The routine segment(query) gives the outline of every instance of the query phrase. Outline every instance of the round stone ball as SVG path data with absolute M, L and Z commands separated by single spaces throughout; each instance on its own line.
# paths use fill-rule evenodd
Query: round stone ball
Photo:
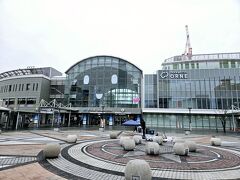
M 124 150 L 129 151 L 130 151 L 134 150 L 135 146 L 135 141 L 134 140 L 129 138 L 130 139 L 125 139 L 122 141 L 122 145 L 124 149 Z
M 128 139 L 130 139 L 130 137 L 126 136 L 121 136 L 120 139 L 119 143 L 122 147 L 123 143 L 123 140 Z
M 196 152 L 197 146 L 195 142 L 193 141 L 185 141 L 185 143 L 188 147 L 189 148 L 189 152 Z
M 178 138 L 174 137 L 176 138 L 173 138 L 173 144 L 178 143 L 184 143 L 186 141 L 184 139 Z
M 118 133 L 119 132 L 110 132 L 110 139 L 117 139 Z
M 145 150 L 146 154 L 151 155 L 158 155 L 160 150 L 159 144 L 155 142 L 148 142 L 145 147 Z
M 139 159 L 135 159 L 128 162 L 125 168 L 125 172 L 124 170 L 125 175 L 125 179 L 128 180 L 138 179 L 145 180 L 151 180 L 152 178 L 152 174 L 151 169 L 148 163 L 144 160 Z
M 159 143 L 157 144 L 161 145 L 163 144 L 163 140 L 162 136 L 154 136 L 153 141 L 154 142 Z
M 190 133 L 189 129 L 188 131 L 187 129 L 185 132 L 185 135 L 189 135 Z
M 77 139 L 77 135 L 68 135 L 67 138 L 67 142 L 70 143 L 76 143 Z
M 60 153 L 61 148 L 59 144 L 57 143 L 48 143 L 50 144 L 46 144 L 43 150 L 43 154 L 45 158 L 57 158 Z
M 210 139 L 210 144 L 213 146 L 221 146 L 221 139 L 219 138 L 214 138 L 214 137 Z
M 136 146 L 138 144 L 141 144 L 142 140 L 142 137 L 138 135 L 134 135 L 133 138 L 135 142 Z
M 178 155 L 187 156 L 189 151 L 189 150 L 188 146 L 184 143 L 182 143 L 178 142 L 174 144 L 173 149 L 174 153 Z

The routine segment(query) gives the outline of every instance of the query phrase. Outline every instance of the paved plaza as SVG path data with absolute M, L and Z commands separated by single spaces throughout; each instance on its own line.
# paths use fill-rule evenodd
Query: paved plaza
M 143 159 L 148 162 L 152 170 L 153 179 L 240 179 L 240 137 L 238 133 L 232 134 L 227 133 L 226 135 L 215 133 L 202 134 L 193 132 L 189 135 L 185 135 L 184 132 L 166 132 L 169 141 L 160 146 L 160 154 L 153 156 L 145 154 L 145 145 L 147 141 L 143 140 L 142 144 L 137 145 L 133 151 L 125 151 L 119 143 L 119 139 L 110 139 L 109 135 L 111 131 L 107 130 L 101 133 L 97 128 L 92 130 L 82 129 L 72 129 L 56 131 L 51 129 L 45 130 L 35 130 L 23 131 L 3 132 L 0 136 L 0 179 L 50 179 L 86 179 L 119 180 L 124 179 L 124 170 L 128 161 L 135 159 Z M 197 142 L 197 152 L 189 152 L 188 156 L 178 156 L 173 153 L 173 139 L 178 138 L 185 140 L 191 140 Z M 58 158 L 48 159 L 45 160 L 42 155 L 42 150 L 47 143 L 59 143 L 61 146 L 61 152 Z M 222 139 L 222 146 L 210 146 L 210 139 L 214 135 Z M 77 143 L 67 143 L 66 137 L 71 134 L 75 134 L 78 138 Z M 119 136 L 131 136 L 139 133 L 123 130 Z

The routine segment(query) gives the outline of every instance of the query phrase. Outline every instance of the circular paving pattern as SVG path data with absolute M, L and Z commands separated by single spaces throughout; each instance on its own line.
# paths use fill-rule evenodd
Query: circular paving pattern
M 188 156 L 178 156 L 173 153 L 173 146 L 170 142 L 164 143 L 164 145 L 160 146 L 160 155 L 153 156 L 153 155 L 145 155 L 145 148 L 146 140 L 143 144 L 137 145 L 134 151 L 126 151 L 119 145 L 119 139 L 115 140 L 109 140 L 87 141 L 63 147 L 59 158 L 47 160 L 50 165 L 59 169 L 59 173 L 63 172 L 69 176 L 66 178 L 77 179 L 124 179 L 124 173 L 125 167 L 129 160 L 136 159 L 143 159 L 148 162 L 152 170 L 153 179 L 200 179 L 198 180 L 207 179 L 236 179 L 240 177 L 240 152 L 235 150 L 225 149 L 221 147 L 217 147 L 198 145 L 196 152 L 190 152 Z
M 160 169 L 183 170 L 198 170 L 205 171 L 221 169 L 238 168 L 240 165 L 240 155 L 235 153 L 218 148 L 214 147 L 198 146 L 196 152 L 190 152 L 188 156 L 178 156 L 173 153 L 173 145 L 170 143 L 166 143 L 162 146 L 160 146 L 160 155 L 154 156 L 145 154 L 145 141 L 144 144 L 137 145 L 134 151 L 126 151 L 119 145 L 119 139 L 114 141 L 103 141 L 92 143 L 85 143 L 84 147 L 80 144 L 74 146 L 69 149 L 69 155 L 75 159 L 78 159 L 78 154 L 80 151 L 87 156 L 106 162 L 119 165 L 125 166 L 129 160 L 136 159 L 142 159 L 146 160 L 149 164 L 151 168 L 156 169 L 160 168 Z

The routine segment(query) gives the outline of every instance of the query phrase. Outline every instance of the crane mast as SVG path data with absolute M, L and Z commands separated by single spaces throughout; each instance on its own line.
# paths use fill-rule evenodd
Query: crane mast
M 183 55 L 186 56 L 190 59 L 192 55 L 192 48 L 190 42 L 190 38 L 188 29 L 188 25 L 185 25 L 187 40 L 186 41 L 185 50 Z

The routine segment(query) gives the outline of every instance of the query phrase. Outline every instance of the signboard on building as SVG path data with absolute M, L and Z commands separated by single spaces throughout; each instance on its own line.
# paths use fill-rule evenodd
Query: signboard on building
M 188 75 L 187 72 L 175 71 L 170 72 L 168 71 L 164 71 L 160 73 L 159 78 L 162 79 L 188 79 Z

